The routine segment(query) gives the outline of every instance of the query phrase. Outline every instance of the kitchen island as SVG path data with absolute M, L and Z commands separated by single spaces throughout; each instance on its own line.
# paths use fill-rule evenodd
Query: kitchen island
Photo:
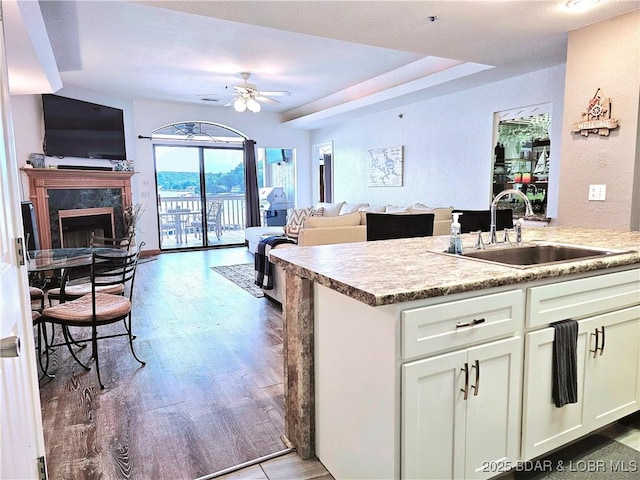
M 613 249 L 631 253 L 525 268 L 511 267 L 443 254 L 449 240 L 447 236 L 272 250 L 271 259 L 286 270 L 285 333 L 285 373 L 287 434 L 303 459 L 315 453 L 336 478 L 487 478 L 504 472 L 499 467 L 534 458 L 639 409 L 640 273 L 640 234 L 575 228 L 549 228 L 524 231 L 524 242 L 536 240 Z M 570 318 L 580 321 L 579 357 L 594 349 L 622 373 L 609 376 L 608 382 L 624 382 L 613 398 L 587 402 L 588 392 L 598 386 L 581 384 L 579 405 L 550 409 L 550 357 L 549 323 Z M 602 366 L 578 365 L 580 379 L 590 372 L 600 379 Z M 474 235 L 464 235 L 464 248 L 471 251 Z M 607 355 L 603 354 L 606 325 Z

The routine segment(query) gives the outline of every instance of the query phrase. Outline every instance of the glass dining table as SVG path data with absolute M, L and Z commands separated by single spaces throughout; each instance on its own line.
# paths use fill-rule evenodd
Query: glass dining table
M 93 252 L 103 255 L 121 256 L 126 255 L 127 251 L 117 248 L 107 248 L 75 247 L 73 248 L 45 249 L 41 250 L 33 250 L 28 252 L 27 267 L 29 272 L 39 272 L 89 266 L 92 262 Z

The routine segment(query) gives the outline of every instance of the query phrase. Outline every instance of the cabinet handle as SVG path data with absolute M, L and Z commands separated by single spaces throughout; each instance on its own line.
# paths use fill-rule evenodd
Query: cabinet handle
M 595 328 L 595 333 L 591 333 L 591 336 L 595 336 L 595 348 L 594 350 L 590 350 L 590 352 L 594 354 L 594 358 L 596 358 L 598 353 L 599 345 L 599 329 Z
M 469 369 L 468 364 L 469 363 L 465 362 L 464 366 L 465 367 L 460 370 L 465 372 L 465 387 L 464 389 L 460 389 L 464 394 L 463 400 L 467 400 L 468 396 L 469 384 Z
M 474 396 L 477 396 L 479 392 L 480 372 L 480 367 L 479 360 L 475 360 L 474 365 L 471 367 L 476 369 L 475 384 L 470 387 L 474 389 Z
M 457 322 L 456 324 L 456 328 L 460 328 L 467 327 L 483 323 L 485 322 L 485 318 L 481 318 L 479 319 L 475 319 L 470 322 Z
M 601 327 L 601 331 L 602 339 L 600 349 L 600 355 L 603 355 L 605 344 L 605 327 L 603 326 Z

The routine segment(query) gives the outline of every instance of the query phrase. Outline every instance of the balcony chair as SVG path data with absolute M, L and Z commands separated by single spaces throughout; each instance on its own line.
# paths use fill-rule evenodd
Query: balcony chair
M 160 219 L 162 234 L 167 237 L 174 236 L 176 244 L 188 243 L 188 236 L 191 217 L 200 214 L 188 208 L 172 208 L 160 214 Z
M 215 234 L 217 239 L 219 240 L 222 233 L 221 222 L 222 215 L 223 211 L 223 202 L 219 201 L 213 201 L 208 203 L 206 209 L 207 227 L 207 231 Z
M 65 342 L 54 346 L 66 345 L 73 358 L 86 370 L 91 370 L 88 366 L 81 362 L 72 348 L 72 344 L 90 343 L 92 348 L 91 358 L 95 359 L 95 363 L 98 380 L 101 389 L 105 388 L 101 380 L 100 374 L 98 340 L 120 336 L 127 336 L 133 357 L 144 367 L 145 362 L 138 358 L 134 350 L 132 328 L 132 305 L 134 281 L 139 257 L 144 241 L 134 253 L 128 253 L 122 256 L 104 255 L 93 251 L 90 272 L 91 292 L 79 298 L 45 308 L 39 321 L 61 325 Z M 122 333 L 98 336 L 98 327 L 116 323 L 123 321 L 126 332 Z M 90 338 L 76 340 L 71 337 L 69 331 L 70 327 L 88 328 L 91 332 Z M 120 294 L 104 293 L 104 289 L 113 286 L 124 286 L 124 291 Z
M 435 214 L 431 213 L 423 214 L 412 214 L 408 215 L 379 213 L 366 213 L 366 229 L 367 241 L 432 236 L 434 224 Z

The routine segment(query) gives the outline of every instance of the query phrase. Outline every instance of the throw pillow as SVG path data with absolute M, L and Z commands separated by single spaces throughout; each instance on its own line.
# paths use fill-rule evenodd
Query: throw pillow
M 370 206 L 369 205 L 368 203 L 360 203 L 354 204 L 344 203 L 341 208 L 339 214 L 339 215 L 343 215 L 357 211 L 361 208 L 366 207 Z
M 304 228 L 340 227 L 355 226 L 360 225 L 360 216 L 359 212 L 353 212 L 349 214 L 331 217 L 307 217 L 304 221 Z
M 308 208 L 296 209 L 288 209 L 287 214 L 287 222 L 284 229 L 285 235 L 289 238 L 297 241 L 300 230 L 303 226 L 305 218 L 312 216 L 317 217 L 322 217 L 324 213 L 324 207 L 316 208 L 306 207 Z
M 386 207 L 384 206 L 369 206 L 365 207 L 362 207 L 358 209 L 358 213 L 359 212 L 361 217 L 360 222 L 361 225 L 366 225 L 366 213 L 369 212 L 378 213 L 382 213 L 384 212 Z
M 324 216 L 335 216 L 339 215 L 342 206 L 345 202 L 328 203 L 326 202 L 319 202 L 315 207 L 315 209 L 324 208 Z
M 305 218 L 311 214 L 312 208 L 308 207 L 309 208 L 293 209 L 288 209 L 287 214 L 287 220 L 286 225 L 284 230 L 287 237 L 297 241 L 299 235 L 299 231 L 302 227 Z
M 406 207 L 390 205 L 387 205 L 385 211 L 383 212 L 388 213 L 408 213 L 410 208 Z
M 415 203 L 411 208 L 418 209 L 424 209 L 429 210 L 432 208 L 428 206 L 418 202 L 419 203 Z
M 417 209 L 415 205 L 409 209 L 411 214 L 434 213 L 435 215 L 434 221 L 445 220 L 449 220 L 452 218 L 452 214 L 453 208 L 451 207 L 446 208 L 442 207 L 438 208 L 418 208 Z

